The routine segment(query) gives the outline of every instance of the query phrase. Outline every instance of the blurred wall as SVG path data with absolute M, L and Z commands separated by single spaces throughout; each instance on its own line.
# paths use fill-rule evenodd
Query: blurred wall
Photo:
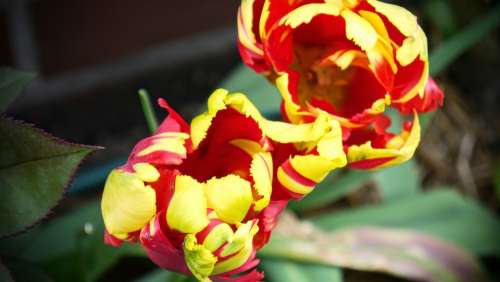
M 233 0 L 202 1 L 198 0 L 151 0 L 147 1 L 99 0 L 18 0 L 14 1 L 0 1 L 3 9 L 0 13 L 0 63 L 11 65 L 16 63 L 16 49 L 13 40 L 26 34 L 12 34 L 27 31 L 31 32 L 36 70 L 44 76 L 50 76 L 81 68 L 112 61 L 128 55 L 140 52 L 146 48 L 192 34 L 226 26 L 233 25 L 238 2 Z M 28 29 L 15 29 L 16 24 L 26 24 Z

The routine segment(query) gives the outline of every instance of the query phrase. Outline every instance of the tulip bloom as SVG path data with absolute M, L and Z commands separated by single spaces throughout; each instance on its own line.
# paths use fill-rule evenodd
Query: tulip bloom
M 140 141 L 133 149 L 126 164 L 112 171 L 105 184 L 101 207 L 106 230 L 105 241 L 115 247 L 125 241 L 139 241 L 144 247 L 150 259 L 162 268 L 193 275 L 200 281 L 259 281 L 264 276 L 255 270 L 258 261 L 255 257 L 256 251 L 265 245 L 276 222 L 277 217 L 291 198 L 298 198 L 308 193 L 313 188 L 300 186 L 304 178 L 317 183 L 331 170 L 346 164 L 345 155 L 343 151 L 339 124 L 323 118 L 309 124 L 296 125 L 265 120 L 251 103 L 241 94 L 229 94 L 224 90 L 217 90 L 209 99 L 207 112 L 194 118 L 190 126 L 161 99 L 160 104 L 169 111 L 169 115 L 153 135 Z M 276 148 L 287 154 L 272 155 Z M 282 189 L 281 193 L 273 193 L 276 185 Z M 311 162 L 318 162 L 318 166 L 311 166 Z
M 374 0 L 325 0 L 321 1 L 281 0 L 242 0 L 238 16 L 239 50 L 244 62 L 256 71 L 265 75 L 276 84 L 283 98 L 282 113 L 285 120 L 298 124 L 310 121 L 325 113 L 342 124 L 344 134 L 343 139 L 350 167 L 365 169 L 377 168 L 401 163 L 411 158 L 419 142 L 420 130 L 417 113 L 435 110 L 437 106 L 442 104 L 443 94 L 428 75 L 427 38 L 417 22 L 416 17 L 402 7 Z M 401 131 L 398 135 L 386 131 L 391 121 L 384 113 L 390 105 L 405 114 L 413 114 L 413 119 L 401 125 Z

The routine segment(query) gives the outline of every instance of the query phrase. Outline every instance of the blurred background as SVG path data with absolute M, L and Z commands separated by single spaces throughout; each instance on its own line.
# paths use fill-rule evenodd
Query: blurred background
M 236 28 L 235 19 L 239 1 L 233 0 L 204 1 L 184 0 L 117 1 L 77 0 L 2 0 L 0 4 L 0 65 L 36 73 L 36 78 L 8 109 L 7 115 L 30 123 L 68 141 L 105 147 L 86 161 L 67 192 L 66 197 L 44 221 L 42 226 L 1 244 L 3 257 L 23 257 L 8 266 L 17 273 L 28 262 L 39 281 L 134 281 L 156 269 L 153 264 L 133 251 L 120 253 L 97 246 L 102 238 L 98 224 L 91 221 L 99 219 L 98 209 L 90 208 L 100 196 L 104 179 L 110 169 L 123 163 L 134 144 L 148 133 L 137 94 L 138 89 L 146 88 L 154 99 L 163 97 L 188 120 L 203 109 L 206 99 L 217 86 L 225 85 L 232 91 L 248 90 L 251 100 L 254 89 L 256 103 L 265 108 L 269 102 L 262 93 L 269 90 L 272 86 L 256 89 L 252 82 L 267 83 L 254 77 L 241 81 L 242 74 L 250 76 L 251 72 L 243 68 L 236 47 Z M 442 53 L 430 58 L 452 57 L 434 63 L 436 80 L 446 93 L 445 106 L 432 117 L 414 161 L 400 168 L 372 176 L 365 173 L 350 174 L 347 182 L 344 171 L 332 176 L 325 186 L 343 185 L 344 193 L 328 198 L 319 192 L 310 201 L 291 207 L 300 218 L 319 218 L 320 223 L 328 215 L 368 207 L 391 207 L 404 213 L 408 205 L 409 217 L 385 222 L 386 215 L 362 223 L 395 227 L 413 228 L 443 237 L 452 232 L 450 242 L 477 242 L 477 246 L 461 245 L 478 256 L 494 281 L 500 280 L 500 225 L 497 218 L 500 210 L 500 58 L 499 0 L 402 0 L 393 2 L 404 6 L 416 14 L 429 39 L 430 51 L 437 50 Z M 418 212 L 434 208 L 425 204 L 411 206 L 403 201 L 417 191 L 422 194 L 438 190 L 456 191 L 462 200 L 475 205 L 472 210 L 438 201 L 436 213 L 423 216 Z M 407 281 L 387 275 L 346 270 L 341 275 L 345 281 Z M 284 266 L 270 262 L 262 264 L 272 281 L 286 281 L 271 269 Z M 101 265 L 97 256 L 114 257 Z M 264 113 L 271 117 L 277 117 L 272 109 Z M 42 237 L 31 247 L 25 243 Z M 22 274 L 19 280 L 32 281 L 32 276 L 24 279 Z M 75 260 L 75 255 L 84 262 L 68 262 Z M 98 238 L 97 243 L 84 237 Z M 57 245 L 68 247 L 59 251 Z M 164 113 L 158 110 L 158 116 L 163 117 Z M 412 187 L 402 189 L 399 184 Z M 336 281 L 325 276 L 325 281 Z M 447 49 L 439 48 L 447 43 Z

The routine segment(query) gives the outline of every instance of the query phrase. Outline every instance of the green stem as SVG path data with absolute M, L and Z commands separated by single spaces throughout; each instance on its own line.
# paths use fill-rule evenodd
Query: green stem
M 152 105 L 148 92 L 144 89 L 140 89 L 138 92 L 139 97 L 141 102 L 143 111 L 146 121 L 146 122 L 151 133 L 154 133 L 158 127 L 158 122 L 154 111 Z

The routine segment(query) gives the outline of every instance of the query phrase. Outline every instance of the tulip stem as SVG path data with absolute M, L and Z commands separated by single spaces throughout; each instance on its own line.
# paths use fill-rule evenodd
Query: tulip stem
M 148 92 L 144 89 L 140 89 L 138 92 L 146 122 L 151 133 L 154 133 L 158 127 L 158 123 Z

